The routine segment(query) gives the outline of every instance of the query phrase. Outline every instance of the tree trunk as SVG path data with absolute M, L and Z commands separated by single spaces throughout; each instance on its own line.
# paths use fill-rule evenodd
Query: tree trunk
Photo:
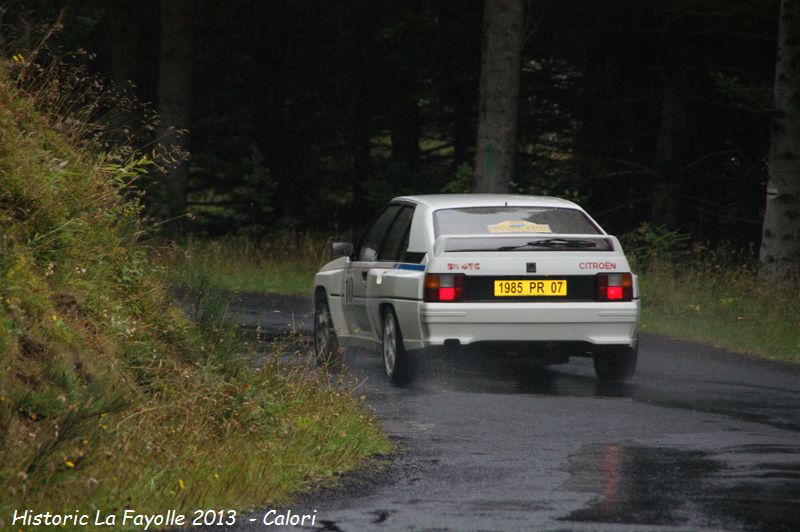
M 351 151 L 352 155 L 351 162 L 352 169 L 351 174 L 350 189 L 353 204 L 356 208 L 350 210 L 352 217 L 347 222 L 353 226 L 364 222 L 363 215 L 357 207 L 364 196 L 364 185 L 371 176 L 372 169 L 371 158 L 370 96 L 367 86 L 368 81 L 359 75 L 353 82 L 350 110 L 351 126 Z M 364 71 L 359 69 L 359 73 Z
M 473 108 L 475 93 L 475 87 L 470 87 L 468 82 L 453 83 L 451 91 L 453 99 L 454 115 L 452 134 L 454 141 L 454 158 L 452 168 L 454 172 L 464 163 L 471 162 L 470 152 L 476 134 L 475 129 Z
M 766 195 L 766 207 L 760 256 L 762 275 L 785 275 L 800 270 L 800 3 L 795 0 L 782 0 L 780 11 L 778 45 L 774 91 L 776 111 L 772 126 L 771 147 L 769 155 L 769 178 Z
M 678 221 L 678 212 L 676 197 L 682 162 L 685 154 L 687 126 L 686 106 L 683 92 L 684 85 L 680 66 L 668 66 L 663 75 L 663 94 L 660 123 L 654 165 L 654 180 L 652 188 L 652 200 L 651 215 L 655 223 L 675 227 Z
M 140 79 L 140 59 L 140 40 L 141 36 L 139 16 L 142 2 L 135 0 L 118 0 L 108 11 L 105 25 L 108 29 L 106 37 L 106 44 L 108 51 L 108 69 L 113 80 L 125 87 L 134 80 Z
M 483 49 L 480 88 L 480 100 L 475 171 L 475 192 L 507 192 L 513 173 L 516 156 L 521 60 L 521 52 L 524 41 L 524 11 L 523 0 L 486 0 L 484 10 Z
M 0 6 L 0 49 L 6 49 L 6 45 L 7 45 L 5 36 L 4 31 L 5 26 L 4 21 L 5 15 L 7 8 L 4 6 Z
M 272 28 L 262 39 L 267 48 L 263 56 L 268 72 L 260 75 L 268 80 L 269 86 L 267 103 L 263 104 L 262 127 L 266 128 L 267 133 L 265 147 L 272 179 L 276 180 L 279 203 L 277 215 L 284 223 L 289 222 L 297 216 L 294 206 L 302 186 L 297 175 L 290 175 L 290 132 L 288 126 L 287 94 L 288 90 L 287 80 L 288 72 L 288 39 L 289 33 L 283 24 L 274 21 L 288 21 L 288 7 L 285 0 L 274 0 L 268 3 L 268 15 L 272 20 Z
M 191 108 L 192 78 L 192 0 L 161 0 L 158 93 L 158 101 L 161 118 L 158 134 L 160 141 L 166 145 L 171 145 L 184 152 L 188 152 L 189 140 L 188 134 L 175 134 L 175 130 L 182 130 L 189 126 Z M 185 213 L 187 196 L 187 165 L 184 160 L 168 169 L 166 175 L 166 188 L 167 196 L 163 202 L 160 214 L 166 218 L 174 218 Z
M 420 135 L 419 112 L 417 102 L 415 81 L 411 72 L 400 74 L 408 77 L 397 89 L 394 99 L 391 120 L 391 158 L 393 162 L 403 164 L 410 171 L 417 172 L 419 168 L 420 151 L 419 146 Z
M 339 11 L 342 26 L 352 25 L 352 37 L 348 44 L 350 61 L 348 75 L 351 80 L 351 87 L 349 111 L 349 150 L 350 154 L 349 191 L 352 198 L 352 206 L 346 210 L 345 224 L 349 227 L 358 227 L 368 222 L 368 209 L 362 209 L 365 185 L 373 173 L 371 150 L 371 140 L 373 132 L 371 117 L 374 106 L 372 85 L 376 82 L 373 66 L 373 46 L 372 36 L 375 29 L 374 21 L 370 17 L 373 11 L 362 7 L 352 14 L 345 8 Z

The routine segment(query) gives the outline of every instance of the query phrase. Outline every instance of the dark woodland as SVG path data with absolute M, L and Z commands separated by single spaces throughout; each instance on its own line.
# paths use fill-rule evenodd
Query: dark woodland
M 281 232 L 347 233 L 362 227 L 383 203 L 397 194 L 475 191 L 482 58 L 487 28 L 485 19 L 491 0 L 340 1 L 300 0 L 241 1 L 189 0 L 16 0 L 4 8 L 2 39 L 29 45 L 34 25 L 61 20 L 62 27 L 48 45 L 67 51 L 88 50 L 75 60 L 130 91 L 158 112 L 161 121 L 143 147 L 170 143 L 189 153 L 185 161 L 143 178 L 140 183 L 153 216 L 179 220 L 180 229 L 201 235 L 242 234 L 260 238 Z M 631 232 L 646 223 L 688 233 L 698 242 L 729 242 L 755 255 L 762 238 L 769 168 L 780 7 L 778 0 L 573 1 L 517 0 L 521 12 L 513 21 L 520 41 L 516 144 L 500 187 L 513 192 L 562 196 L 584 205 L 610 232 Z

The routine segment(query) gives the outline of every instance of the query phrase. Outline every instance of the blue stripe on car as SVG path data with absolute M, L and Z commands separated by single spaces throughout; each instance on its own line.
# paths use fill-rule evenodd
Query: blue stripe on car
M 419 264 L 395 264 L 394 269 L 406 270 L 421 271 L 425 271 L 425 265 Z

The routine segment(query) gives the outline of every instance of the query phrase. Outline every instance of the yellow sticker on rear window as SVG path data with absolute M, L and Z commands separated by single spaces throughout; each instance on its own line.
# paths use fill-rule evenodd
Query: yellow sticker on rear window
M 489 233 L 550 233 L 552 232 L 549 224 L 539 224 L 521 220 L 511 220 L 488 226 Z

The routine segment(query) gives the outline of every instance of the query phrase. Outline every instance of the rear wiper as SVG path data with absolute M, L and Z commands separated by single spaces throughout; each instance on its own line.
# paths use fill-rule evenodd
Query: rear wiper
M 506 246 L 497 248 L 497 251 L 510 251 L 530 247 L 564 247 L 585 248 L 596 247 L 596 242 L 589 240 L 575 239 L 551 238 L 550 239 L 546 239 L 531 241 L 521 245 L 513 246 Z

